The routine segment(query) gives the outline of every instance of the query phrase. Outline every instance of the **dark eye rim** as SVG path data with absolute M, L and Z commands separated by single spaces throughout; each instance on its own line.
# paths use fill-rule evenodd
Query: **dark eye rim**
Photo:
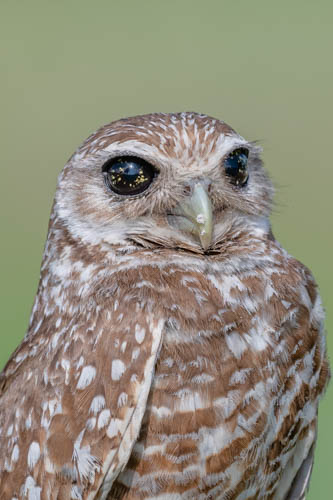
M 236 153 L 245 154 L 247 161 L 245 167 L 246 177 L 244 181 L 245 182 L 232 182 L 233 186 L 234 187 L 240 189 L 238 188 L 243 188 L 247 186 L 249 178 L 249 174 L 247 166 L 248 164 L 248 159 L 250 154 L 250 150 L 248 147 L 244 146 L 239 146 L 241 147 L 237 147 L 228 153 L 223 160 L 223 165 L 226 172 L 227 170 L 227 166 L 226 162 L 230 156 L 234 155 Z M 227 173 L 227 176 L 231 179 L 233 179 L 233 176 Z
M 105 185 L 108 191 L 115 195 L 119 196 L 119 198 L 135 197 L 139 197 L 149 189 L 158 175 L 159 171 L 153 164 L 141 157 L 133 155 L 125 154 L 127 155 L 121 155 L 109 158 L 102 166 L 102 171 Z M 119 161 L 124 162 L 132 162 L 147 167 L 151 170 L 152 175 L 150 183 L 141 191 L 130 193 L 122 193 L 116 190 L 111 186 L 110 181 L 108 174 L 111 166 Z

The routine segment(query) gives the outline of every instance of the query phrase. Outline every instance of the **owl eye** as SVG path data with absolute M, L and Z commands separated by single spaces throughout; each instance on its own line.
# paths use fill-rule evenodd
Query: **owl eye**
M 249 151 L 245 148 L 238 148 L 229 154 L 224 161 L 224 164 L 226 175 L 230 178 L 231 182 L 237 186 L 245 186 L 249 177 L 247 167 L 248 157 Z
M 157 174 L 156 169 L 150 164 L 141 158 L 129 156 L 125 156 L 121 157 L 113 158 L 104 163 L 103 170 L 104 178 L 107 188 L 120 195 L 135 195 L 141 193 L 147 189 Z

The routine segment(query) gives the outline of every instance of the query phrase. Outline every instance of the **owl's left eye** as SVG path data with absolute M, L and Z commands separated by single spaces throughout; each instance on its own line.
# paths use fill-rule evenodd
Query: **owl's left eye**
M 247 183 L 248 177 L 248 173 L 247 166 L 249 150 L 245 148 L 238 148 L 231 152 L 224 160 L 224 164 L 226 175 L 230 178 L 231 182 L 237 186 L 243 186 Z
M 122 157 L 112 158 L 105 163 L 103 167 L 103 172 L 106 185 L 109 189 L 118 194 L 123 195 L 135 195 L 144 192 L 152 182 L 157 173 L 155 168 L 150 164 L 141 158 L 129 156 L 124 156 Z

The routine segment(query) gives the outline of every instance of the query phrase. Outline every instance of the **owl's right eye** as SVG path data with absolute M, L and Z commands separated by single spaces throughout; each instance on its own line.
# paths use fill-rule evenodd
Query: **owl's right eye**
M 113 158 L 109 160 L 104 164 L 103 169 L 104 178 L 107 188 L 114 192 L 121 195 L 134 195 L 142 193 L 149 187 L 157 173 L 156 169 L 151 164 L 140 158 L 132 156 L 123 156 L 121 157 Z
M 246 185 L 249 176 L 247 168 L 248 158 L 249 153 L 248 149 L 244 148 L 238 148 L 233 151 L 228 155 L 224 161 L 225 172 L 233 184 L 237 186 L 242 187 Z

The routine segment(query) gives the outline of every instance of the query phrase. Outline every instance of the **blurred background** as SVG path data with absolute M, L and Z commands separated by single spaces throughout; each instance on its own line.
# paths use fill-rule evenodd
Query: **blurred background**
M 277 187 L 276 206 L 272 219 L 274 234 L 289 252 L 311 268 L 319 284 L 326 310 L 329 352 L 333 353 L 332 196 L 332 97 L 333 79 L 332 56 L 333 3 L 329 0 L 282 0 L 278 2 L 235 0 L 186 0 L 96 1 L 79 0 L 37 1 L 1 0 L 0 12 L 1 180 L 0 210 L 1 224 L 1 268 L 0 361 L 1 367 L 24 335 L 37 285 L 48 220 L 58 174 L 70 155 L 87 135 L 103 124 L 121 117 L 157 111 L 166 112 L 188 110 L 203 112 L 224 120 L 249 140 L 259 139 L 264 148 L 264 161 Z M 319 438 L 309 500 L 332 499 L 333 432 L 332 428 L 333 390 L 332 383 L 320 410 Z

